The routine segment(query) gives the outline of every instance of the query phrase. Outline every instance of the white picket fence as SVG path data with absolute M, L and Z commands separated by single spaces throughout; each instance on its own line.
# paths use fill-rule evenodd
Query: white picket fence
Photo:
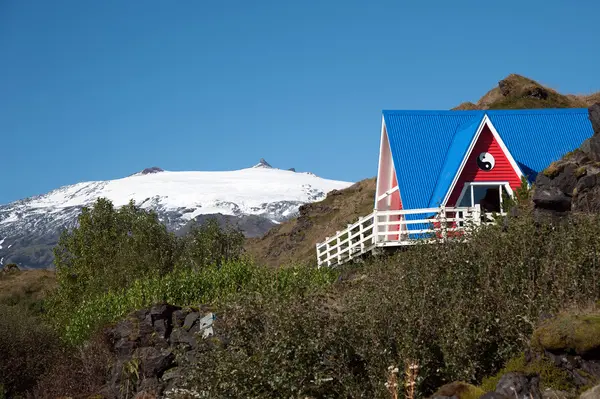
M 463 237 L 475 226 L 492 221 L 491 214 L 481 214 L 480 205 L 473 207 L 446 207 L 393 211 L 376 211 L 366 216 L 362 217 L 342 231 L 338 231 L 333 237 L 327 237 L 324 242 L 316 244 L 317 261 L 319 266 L 328 266 L 339 265 L 379 247 L 388 247 L 413 245 L 419 242 L 433 242 L 442 239 Z M 416 225 L 415 228 L 409 229 L 408 225 Z

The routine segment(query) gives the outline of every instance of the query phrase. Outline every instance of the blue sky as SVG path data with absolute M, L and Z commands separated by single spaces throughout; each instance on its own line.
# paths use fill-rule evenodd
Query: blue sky
M 118 178 L 154 165 L 170 170 L 229 170 L 252 166 L 262 157 L 277 167 L 311 171 L 325 178 L 354 181 L 375 175 L 382 109 L 448 109 L 464 101 L 475 101 L 510 73 L 520 73 L 566 93 L 587 93 L 600 90 L 598 47 L 600 3 L 596 0 L 459 1 L 318 0 L 160 1 L 2 0 L 0 10 L 0 204 L 77 182 Z

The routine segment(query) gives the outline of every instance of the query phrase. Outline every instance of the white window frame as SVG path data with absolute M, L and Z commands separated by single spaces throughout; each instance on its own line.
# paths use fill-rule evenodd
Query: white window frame
M 514 193 L 508 182 L 504 181 L 484 181 L 480 182 L 466 182 L 463 187 L 462 191 L 456 203 L 457 208 L 468 190 L 470 191 L 471 199 L 471 207 L 474 207 L 474 193 L 473 186 L 503 186 L 506 190 L 510 197 L 514 197 Z M 500 211 L 503 212 L 502 205 L 502 190 L 499 190 L 500 200 Z

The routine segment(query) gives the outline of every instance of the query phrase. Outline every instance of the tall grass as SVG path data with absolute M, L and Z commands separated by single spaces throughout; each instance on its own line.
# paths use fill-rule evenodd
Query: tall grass
M 63 335 L 69 343 L 76 345 L 82 342 L 103 326 L 118 320 L 132 311 L 164 302 L 182 307 L 224 303 L 238 295 L 249 292 L 275 298 L 283 298 L 295 295 L 304 295 L 319 287 L 329 284 L 336 278 L 337 274 L 334 270 L 299 267 L 276 270 L 259 267 L 249 260 L 243 259 L 197 269 L 184 269 L 176 270 L 166 275 L 136 280 L 131 286 L 121 290 L 114 290 L 81 302 L 62 324 Z

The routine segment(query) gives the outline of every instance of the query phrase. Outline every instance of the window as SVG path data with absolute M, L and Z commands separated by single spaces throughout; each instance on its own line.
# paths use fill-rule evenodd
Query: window
M 512 191 L 508 183 L 473 182 L 471 183 L 465 183 L 465 185 L 457 203 L 457 206 L 462 207 L 472 207 L 478 204 L 481 206 L 483 212 L 491 213 L 494 212 L 502 212 L 502 207 L 503 197 L 506 195 L 512 195 Z

